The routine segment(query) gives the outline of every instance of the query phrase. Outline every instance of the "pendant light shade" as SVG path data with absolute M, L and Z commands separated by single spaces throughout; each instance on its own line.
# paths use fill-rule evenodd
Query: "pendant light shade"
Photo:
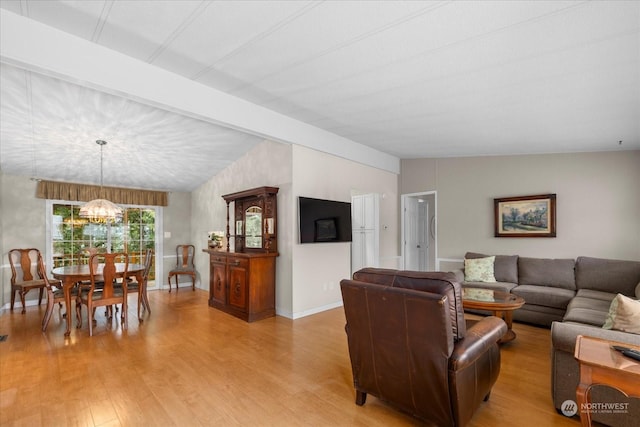
M 80 217 L 86 218 L 91 222 L 116 222 L 122 219 L 123 213 L 121 208 L 108 200 L 104 199 L 94 199 L 82 206 L 79 213 Z
M 115 222 L 122 219 L 123 213 L 123 209 L 110 201 L 103 198 L 99 198 L 90 201 L 81 207 L 79 213 L 80 217 L 87 218 L 90 222 L 107 223 Z M 103 147 L 108 143 L 103 140 L 97 140 L 96 142 L 100 147 L 101 152 L 100 169 L 100 196 L 103 196 Z

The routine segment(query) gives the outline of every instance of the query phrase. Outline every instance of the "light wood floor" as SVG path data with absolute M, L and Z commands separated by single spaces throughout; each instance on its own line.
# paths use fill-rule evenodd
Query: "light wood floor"
M 207 306 L 207 292 L 182 289 L 178 292 L 157 291 L 149 293 L 153 313 L 140 325 L 135 317 L 135 305 L 130 305 L 129 330 L 123 331 L 119 325 L 108 327 L 101 308 L 93 337 L 89 337 L 86 321 L 82 329 L 74 329 L 68 339 L 63 336 L 64 327 L 55 313 L 45 335 L 38 330 L 44 307 L 30 307 L 24 316 L 18 310 L 0 315 L 0 334 L 9 336 L 5 342 L 0 342 L 0 425 L 5 426 L 247 426 L 398 426 L 421 425 L 417 421 L 370 396 L 363 407 L 356 406 L 345 334 L 343 309 L 339 308 L 293 321 L 277 317 L 249 324 Z M 556 414 L 550 396 L 549 330 L 516 324 L 517 340 L 502 346 L 502 369 L 489 401 L 480 407 L 470 424 L 475 427 L 512 426 L 579 426 L 579 421 Z

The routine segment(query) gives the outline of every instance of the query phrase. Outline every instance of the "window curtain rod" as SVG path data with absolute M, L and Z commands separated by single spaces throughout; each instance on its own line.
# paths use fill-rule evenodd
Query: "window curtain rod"
M 117 204 L 161 206 L 168 206 L 168 192 L 111 187 L 102 187 L 95 185 L 89 185 L 50 181 L 38 181 L 36 197 L 44 199 L 74 201 L 81 201 L 85 202 L 99 198 L 105 198 Z

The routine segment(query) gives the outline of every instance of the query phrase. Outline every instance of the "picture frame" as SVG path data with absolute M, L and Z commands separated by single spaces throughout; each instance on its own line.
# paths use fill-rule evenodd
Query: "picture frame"
M 543 194 L 539 195 L 499 198 L 494 198 L 494 218 L 495 228 L 494 233 L 495 237 L 556 237 L 556 194 Z

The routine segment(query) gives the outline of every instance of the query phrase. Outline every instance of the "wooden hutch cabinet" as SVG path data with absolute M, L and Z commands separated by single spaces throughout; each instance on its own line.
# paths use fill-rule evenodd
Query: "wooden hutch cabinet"
M 275 316 L 275 286 L 277 247 L 277 187 L 260 187 L 222 196 L 227 204 L 227 250 L 204 249 L 210 254 L 210 289 L 209 306 L 219 309 L 249 322 Z M 234 202 L 234 218 L 233 231 L 230 225 L 230 205 Z M 234 243 L 234 251 L 230 250 L 231 238 Z

